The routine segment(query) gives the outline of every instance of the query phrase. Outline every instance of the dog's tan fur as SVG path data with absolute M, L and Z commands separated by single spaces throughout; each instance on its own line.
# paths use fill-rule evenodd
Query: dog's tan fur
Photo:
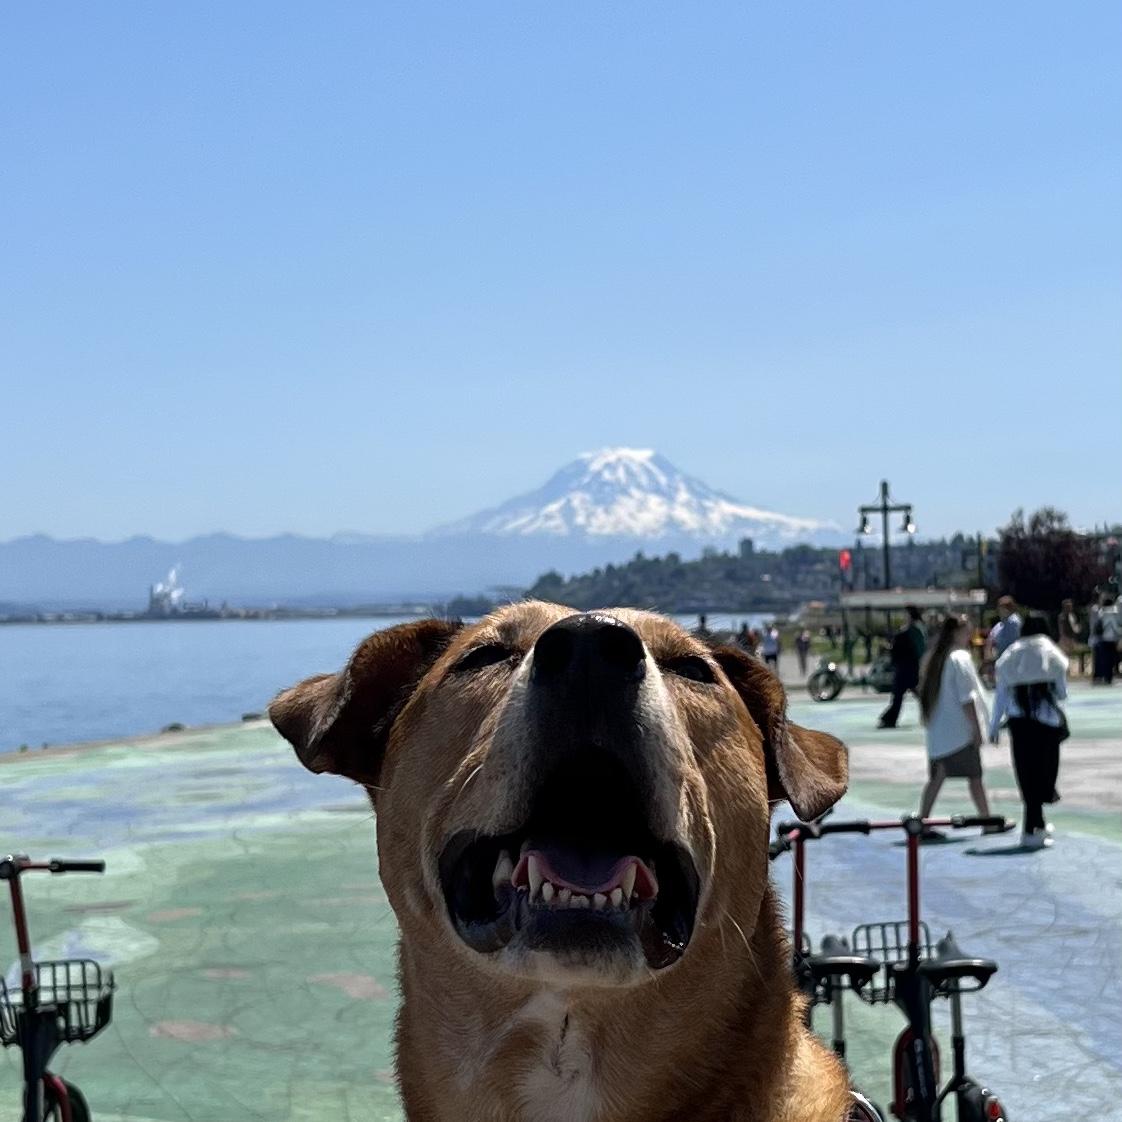
M 789 967 L 789 950 L 768 878 L 766 853 L 771 804 L 787 796 L 802 816 L 818 814 L 842 794 L 846 775 L 844 748 L 836 739 L 786 723 L 783 688 L 763 666 L 730 647 L 710 651 L 669 620 L 649 613 L 612 611 L 642 636 L 669 728 L 660 742 L 675 820 L 701 874 L 703 889 L 692 939 L 680 960 L 661 971 L 605 982 L 505 968 L 503 960 L 468 949 L 451 926 L 438 878 L 437 857 L 445 841 L 458 829 L 494 830 L 518 761 L 518 682 L 540 634 L 570 610 L 537 602 L 510 606 L 467 628 L 428 620 L 376 633 L 364 642 L 341 673 L 313 678 L 282 693 L 269 709 L 272 720 L 311 770 L 343 773 L 367 785 L 376 810 L 381 877 L 400 926 L 400 976 L 403 998 L 397 1033 L 397 1071 L 407 1116 L 415 1122 L 842 1122 L 849 1106 L 846 1077 L 837 1061 L 805 1030 Z M 700 688 L 657 670 L 658 665 L 688 653 L 712 660 L 717 684 Z M 510 660 L 474 675 L 452 673 L 455 662 L 475 646 L 498 640 L 515 652 Z

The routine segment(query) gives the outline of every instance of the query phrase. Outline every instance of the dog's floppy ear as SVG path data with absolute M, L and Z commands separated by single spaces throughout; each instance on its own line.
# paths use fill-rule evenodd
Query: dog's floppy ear
M 720 646 L 712 652 L 763 735 L 768 773 L 769 799 L 774 802 L 787 799 L 801 820 L 812 821 L 840 799 L 846 790 L 848 777 L 847 750 L 841 741 L 828 734 L 803 728 L 786 719 L 786 694 L 778 678 L 756 659 L 732 646 Z
M 333 772 L 370 786 L 376 785 L 390 727 L 410 693 L 462 625 L 456 622 L 428 619 L 399 625 L 373 634 L 360 643 L 343 671 L 312 677 L 278 694 L 267 710 L 275 728 L 294 746 L 301 762 L 313 772 Z

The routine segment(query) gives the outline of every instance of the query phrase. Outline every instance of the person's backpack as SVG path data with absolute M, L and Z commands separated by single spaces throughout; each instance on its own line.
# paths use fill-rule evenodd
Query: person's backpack
M 1048 704 L 1058 714 L 1060 723 L 1056 730 L 1058 742 L 1062 742 L 1070 737 L 1070 732 L 1065 711 L 1059 703 L 1054 687 L 1048 682 L 1035 682 L 1016 685 L 1013 689 L 1013 694 L 1025 720 L 1050 728 L 1056 727 L 1048 725 L 1040 719 L 1039 711 L 1041 704 Z

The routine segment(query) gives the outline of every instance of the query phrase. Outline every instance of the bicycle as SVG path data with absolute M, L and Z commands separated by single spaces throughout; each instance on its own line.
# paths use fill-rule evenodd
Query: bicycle
M 36 863 L 25 855 L 9 855 L 0 861 L 0 879 L 9 883 L 19 959 L 20 987 L 14 993 L 0 977 L 0 1045 L 20 1047 L 23 1056 L 24 1100 L 22 1122 L 90 1122 L 90 1110 L 78 1087 L 48 1070 L 48 1063 L 60 1044 L 89 1041 L 111 1021 L 114 986 L 112 972 L 92 960 L 80 959 L 34 962 L 19 876 L 28 872 L 68 873 L 73 872 L 104 872 L 105 862 L 52 860 Z
M 918 852 L 925 828 L 1013 827 L 1000 816 L 923 819 L 913 815 L 899 820 L 778 824 L 773 856 L 792 847 L 795 852 L 795 968 L 800 987 L 813 999 L 836 1001 L 834 1048 L 842 1058 L 845 1054 L 844 1023 L 841 1012 L 841 990 L 847 987 L 869 1004 L 894 1002 L 909 1022 L 895 1042 L 892 1059 L 893 1087 L 892 1115 L 901 1122 L 941 1122 L 943 1104 L 954 1095 L 958 1122 L 1009 1122 L 1000 1098 L 966 1073 L 960 995 L 982 989 L 997 970 L 995 961 L 967 956 L 957 945 L 951 932 L 932 948 L 928 928 L 920 917 Z M 812 955 L 802 926 L 805 843 L 829 833 L 862 833 L 901 828 L 905 830 L 907 854 L 908 920 L 900 922 L 858 925 L 849 941 L 835 935 L 824 938 L 820 955 Z M 940 996 L 951 1000 L 953 1071 L 945 1086 L 939 1090 L 939 1052 L 931 1030 L 931 1004 Z M 882 969 L 885 981 L 879 986 L 872 983 Z

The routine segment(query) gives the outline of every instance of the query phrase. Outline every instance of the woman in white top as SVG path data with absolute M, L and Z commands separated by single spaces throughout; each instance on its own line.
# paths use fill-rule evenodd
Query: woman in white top
M 1044 821 L 1043 804 L 1055 802 L 1059 762 L 1059 745 L 1067 734 L 1066 719 L 1059 704 L 1067 696 L 1066 683 L 1069 660 L 1048 635 L 1047 623 L 1042 616 L 1032 615 L 1026 620 L 1021 637 L 1008 648 L 998 661 L 995 668 L 997 690 L 990 734 L 992 743 L 998 743 L 1001 722 L 1004 717 L 1010 733 L 1015 774 L 1024 805 L 1024 820 L 1021 844 L 1026 848 L 1037 849 L 1051 845 L 1051 826 Z
M 944 620 L 940 632 L 923 670 L 918 691 L 926 734 L 926 744 L 929 761 L 929 779 L 921 797 L 920 818 L 929 816 L 944 780 L 950 778 L 967 778 L 971 797 L 980 816 L 989 816 L 989 806 L 982 780 L 981 748 L 987 715 L 982 686 L 967 648 L 971 635 L 971 625 L 965 616 L 950 616 Z

